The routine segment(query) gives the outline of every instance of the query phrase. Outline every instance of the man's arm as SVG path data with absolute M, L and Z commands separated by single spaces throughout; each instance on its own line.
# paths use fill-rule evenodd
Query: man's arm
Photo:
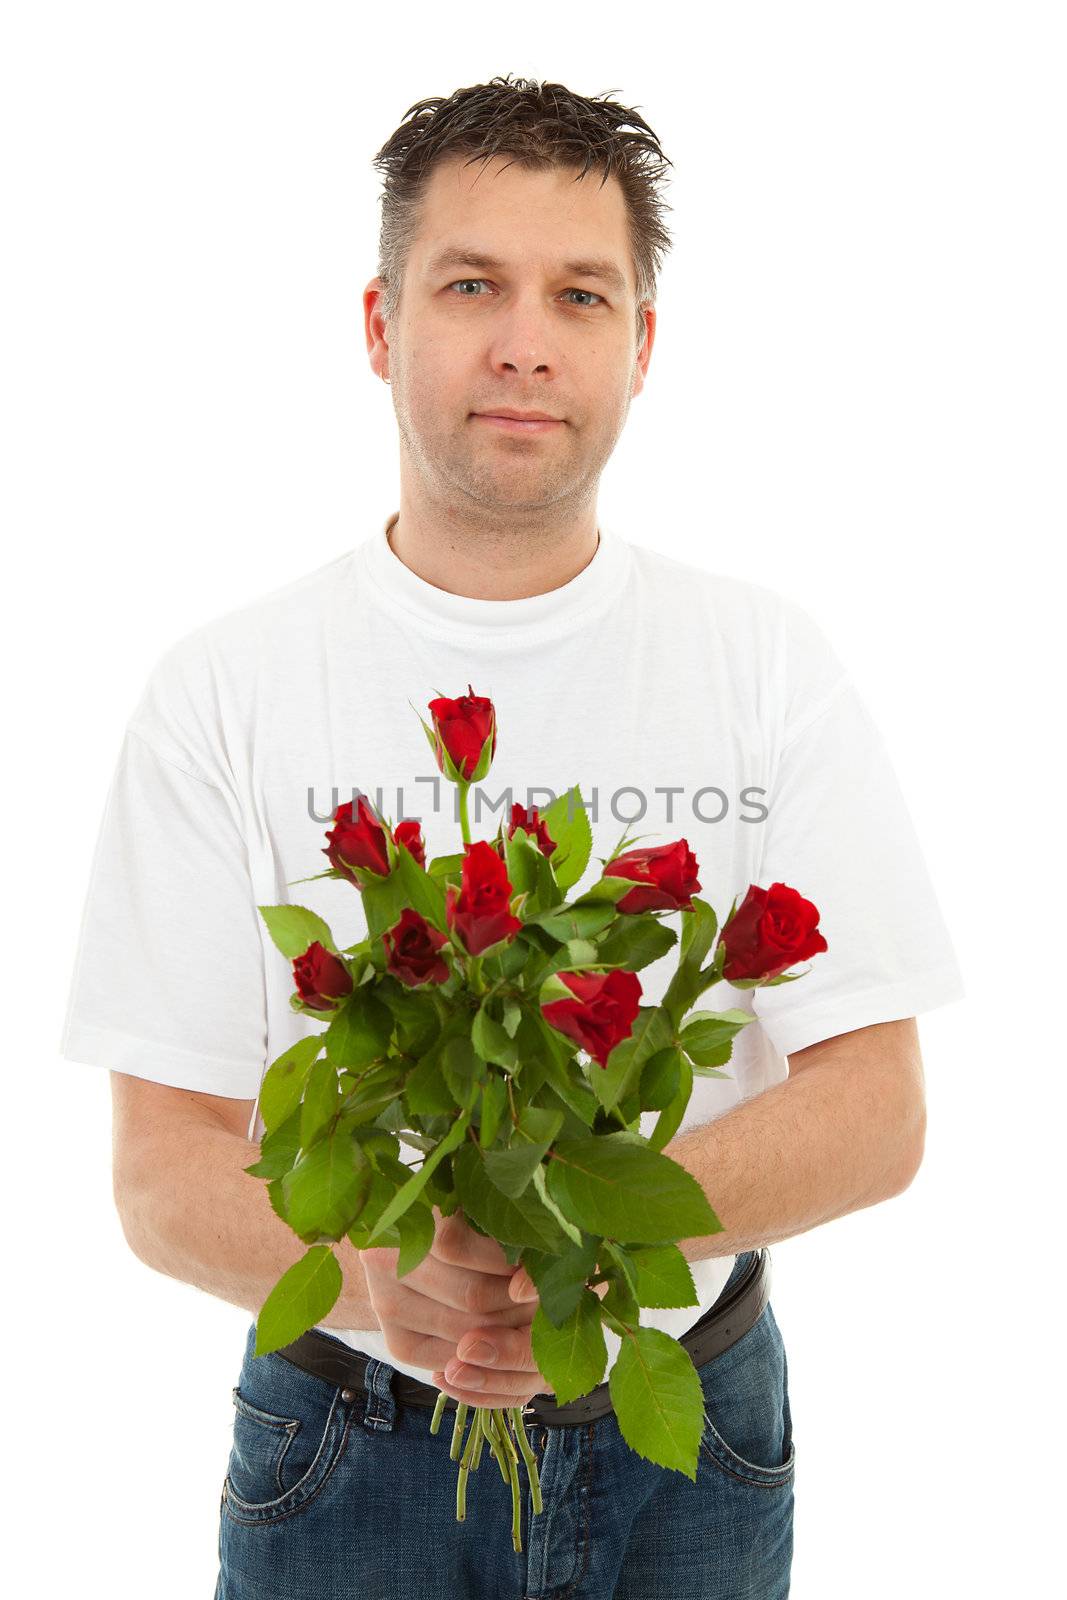
M 201 1095 L 113 1072 L 113 1182 L 115 1202 L 128 1244 L 142 1262 L 160 1272 L 238 1306 L 255 1316 L 281 1275 L 305 1254 L 306 1247 L 272 1209 L 265 1182 L 243 1170 L 259 1159 L 260 1145 L 244 1136 L 254 1102 Z M 340 1297 L 322 1321 L 327 1327 L 372 1331 L 381 1325 L 372 1305 L 360 1252 L 345 1238 L 333 1246 L 344 1278 Z
M 737 1254 L 796 1235 L 835 1218 L 893 1197 L 907 1187 L 921 1164 L 925 1130 L 924 1078 L 915 1017 L 861 1028 L 819 1042 L 789 1056 L 790 1078 L 706 1124 L 686 1130 L 667 1143 L 663 1151 L 696 1177 L 724 1228 L 722 1232 L 678 1242 L 688 1260 Z

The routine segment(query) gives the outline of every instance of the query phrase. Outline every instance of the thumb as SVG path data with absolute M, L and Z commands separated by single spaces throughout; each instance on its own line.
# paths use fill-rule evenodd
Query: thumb
M 512 1276 L 509 1282 L 509 1293 L 512 1300 L 520 1303 L 533 1301 L 538 1298 L 538 1292 L 536 1288 L 525 1269 L 520 1266 Z

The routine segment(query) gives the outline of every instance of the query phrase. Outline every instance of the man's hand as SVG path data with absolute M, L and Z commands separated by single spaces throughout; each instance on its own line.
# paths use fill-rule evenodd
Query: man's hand
M 464 1334 L 460 1339 L 455 1357 L 433 1373 L 434 1384 L 459 1401 L 472 1406 L 505 1407 L 524 1404 L 537 1393 L 554 1394 L 551 1386 L 538 1369 L 532 1351 L 530 1327 L 537 1302 L 537 1291 L 525 1270 L 519 1267 L 508 1281 L 508 1293 L 512 1301 L 529 1310 L 529 1318 L 517 1326 L 503 1328 L 484 1323 Z M 592 1286 L 601 1299 L 610 1285 L 606 1282 Z
M 474 1405 L 507 1406 L 519 1404 L 548 1388 L 533 1360 L 528 1329 L 536 1309 L 536 1301 L 519 1302 L 508 1290 L 516 1269 L 508 1262 L 500 1245 L 470 1228 L 459 1209 L 447 1218 L 434 1206 L 435 1238 L 428 1254 L 403 1280 L 396 1277 L 398 1248 L 371 1247 L 360 1252 L 371 1302 L 391 1353 L 408 1364 L 435 1370 L 434 1382 L 445 1391 Z M 464 1365 L 454 1360 L 459 1342 L 466 1348 L 479 1336 L 496 1342 L 501 1357 L 486 1370 L 495 1385 L 467 1398 L 443 1378 L 446 1364 Z

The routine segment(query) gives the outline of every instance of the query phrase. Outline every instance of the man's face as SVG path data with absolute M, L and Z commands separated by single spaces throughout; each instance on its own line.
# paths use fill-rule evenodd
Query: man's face
M 638 353 L 635 286 L 622 188 L 614 177 L 602 185 L 600 173 L 576 182 L 573 169 L 532 173 L 500 157 L 466 166 L 458 158 L 435 168 L 426 192 L 420 228 L 409 256 L 398 317 L 383 329 L 388 350 L 379 363 L 389 377 L 403 450 L 431 500 L 466 501 L 465 510 L 533 510 L 569 500 L 588 502 L 626 420 L 631 398 L 641 390 L 654 336 L 655 311 L 647 308 L 645 347 Z M 560 420 L 544 430 L 506 428 L 484 418 L 498 408 L 542 411 Z M 620 282 L 574 267 L 597 260 L 617 270 Z

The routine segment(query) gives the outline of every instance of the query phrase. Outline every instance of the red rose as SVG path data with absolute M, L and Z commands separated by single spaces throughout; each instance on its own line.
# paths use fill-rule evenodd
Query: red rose
M 297 990 L 304 1003 L 316 1010 L 331 1010 L 353 990 L 352 978 L 341 959 L 316 941 L 312 943 L 304 953 L 293 961 L 293 972 Z
M 350 800 L 340 805 L 335 814 L 335 827 L 326 834 L 331 843 L 323 851 L 336 869 L 353 884 L 360 888 L 359 880 L 351 868 L 362 868 L 381 876 L 388 876 L 390 869 L 385 831 L 362 795 L 358 799 L 357 819 L 353 821 L 353 804 Z
M 393 830 L 393 837 L 396 842 L 404 844 L 411 854 L 418 865 L 425 866 L 425 848 L 420 829 L 420 822 L 416 819 L 410 819 L 399 822 Z
M 517 828 L 523 829 L 538 845 L 545 856 L 550 858 L 556 847 L 556 842 L 551 837 L 545 824 L 536 807 L 528 810 L 518 803 L 513 803 L 511 811 L 511 817 L 507 836 L 512 838 Z
M 429 925 L 419 912 L 410 907 L 405 907 L 397 923 L 382 935 L 387 954 L 386 970 L 410 987 L 426 983 L 443 983 L 449 978 L 449 968 L 438 952 L 448 941 L 443 933 Z
M 490 843 L 479 839 L 468 846 L 462 865 L 462 887 L 458 894 L 453 884 L 446 887 L 446 915 L 450 931 L 458 934 L 463 946 L 474 957 L 499 941 L 513 937 L 522 927 L 522 921 L 510 913 L 509 902 L 512 889 L 504 862 Z
M 469 780 L 476 767 L 486 740 L 491 734 L 490 763 L 495 754 L 496 744 L 495 712 L 491 699 L 474 695 L 469 683 L 468 694 L 457 699 L 439 697 L 429 702 L 428 708 L 433 719 L 437 763 L 441 771 L 447 775 L 444 759 L 444 751 L 465 780 Z
M 655 847 L 636 849 L 621 854 L 605 866 L 603 875 L 638 880 L 643 886 L 629 891 L 616 903 L 616 909 L 623 913 L 637 913 L 652 910 L 692 909 L 691 898 L 701 887 L 697 877 L 698 863 L 686 840 L 682 839 L 672 843 Z
M 553 1027 L 573 1040 L 605 1068 L 611 1051 L 630 1034 L 639 1010 L 641 984 L 635 973 L 620 968 L 605 972 L 589 973 L 561 971 L 556 974 L 573 992 L 575 999 L 564 998 L 541 1005 L 542 1014 Z
M 767 890 L 751 884 L 744 900 L 723 927 L 720 937 L 728 955 L 723 969 L 725 981 L 776 977 L 792 965 L 828 949 L 827 942 L 817 928 L 820 913 L 814 904 L 783 883 L 775 882 Z

